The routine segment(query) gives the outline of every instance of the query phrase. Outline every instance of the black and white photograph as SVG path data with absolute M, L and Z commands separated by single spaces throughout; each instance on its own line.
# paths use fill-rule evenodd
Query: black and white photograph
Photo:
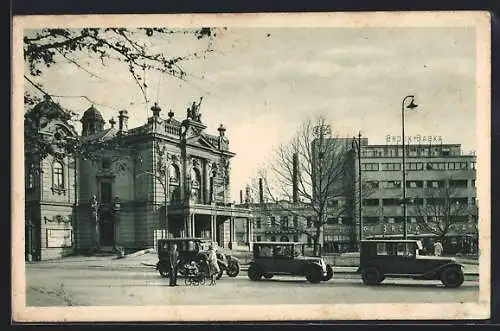
M 14 16 L 12 133 L 13 147 L 12 279 L 13 319 L 20 321 L 184 321 L 482 319 L 490 317 L 490 18 L 487 12 L 413 12 L 32 16 Z

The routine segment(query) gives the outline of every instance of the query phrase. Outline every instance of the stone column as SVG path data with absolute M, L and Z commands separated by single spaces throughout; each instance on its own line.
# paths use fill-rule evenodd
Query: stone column
M 216 225 L 216 217 L 215 215 L 211 215 L 211 239 L 212 241 L 216 241 L 216 230 L 217 232 Z
M 190 214 L 186 214 L 185 216 L 184 214 L 184 221 L 183 219 L 184 224 L 183 237 L 190 237 Z
M 231 216 L 229 220 L 230 224 L 229 222 L 230 234 L 229 243 L 228 245 L 230 249 L 232 249 L 234 248 L 236 244 L 235 239 L 235 228 L 234 224 L 235 220 L 233 216 Z
M 249 251 L 252 251 L 253 232 L 253 224 L 252 219 L 253 218 L 249 217 L 247 219 L 247 238 L 249 249 Z
M 195 227 L 195 214 L 191 214 L 190 219 L 190 237 L 194 237 L 196 236 Z

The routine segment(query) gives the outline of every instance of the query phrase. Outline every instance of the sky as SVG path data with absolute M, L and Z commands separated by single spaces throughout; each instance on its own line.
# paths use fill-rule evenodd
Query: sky
M 387 135 L 401 135 L 401 102 L 406 95 L 414 94 L 418 109 L 406 114 L 405 129 L 408 136 L 423 135 L 441 136 L 444 143 L 462 144 L 464 153 L 477 149 L 476 128 L 476 33 L 474 28 L 444 27 L 395 27 L 344 28 L 327 27 L 323 28 L 229 28 L 220 32 L 210 43 L 214 51 L 204 58 L 188 61 L 182 65 L 189 74 L 187 82 L 147 71 L 149 104 L 145 105 L 143 95 L 130 77 L 126 68 L 113 62 L 104 66 L 83 57 L 78 58 L 89 71 L 98 74 L 99 78 L 93 77 L 70 63 L 62 61 L 44 71 L 43 75 L 33 80 L 42 83 L 49 93 L 64 96 L 85 95 L 93 99 L 107 122 L 112 116 L 117 119 L 118 109 L 127 109 L 129 113 L 129 128 L 144 124 L 151 113 L 150 108 L 155 100 L 163 110 L 163 117 L 171 108 L 179 120 L 185 118 L 187 107 L 194 101 L 204 97 L 200 110 L 208 133 L 217 134 L 217 127 L 222 123 L 227 129 L 226 134 L 230 140 L 230 149 L 237 154 L 231 162 L 231 191 L 234 200 L 239 201 L 239 192 L 257 176 L 258 169 L 271 158 L 274 148 L 290 139 L 296 130 L 307 117 L 322 114 L 326 115 L 335 135 L 351 137 L 359 132 L 373 144 L 385 144 Z M 165 49 L 174 54 L 182 54 L 207 47 L 208 41 L 183 36 L 169 40 L 154 36 L 150 41 L 152 48 Z M 68 109 L 81 113 L 91 106 L 90 101 L 80 98 L 56 97 L 55 100 Z

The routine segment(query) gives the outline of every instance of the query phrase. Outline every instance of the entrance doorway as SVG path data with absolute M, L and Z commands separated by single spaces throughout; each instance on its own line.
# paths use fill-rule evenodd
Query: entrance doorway
M 114 244 L 114 217 L 111 213 L 107 212 L 101 214 L 100 221 L 100 245 L 103 246 L 113 246 Z

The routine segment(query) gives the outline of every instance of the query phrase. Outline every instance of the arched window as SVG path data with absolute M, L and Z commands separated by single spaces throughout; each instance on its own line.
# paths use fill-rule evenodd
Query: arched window
M 177 165 L 171 164 L 169 167 L 169 191 L 170 201 L 172 202 L 176 202 L 180 200 L 180 195 L 179 182 L 180 174 L 179 169 Z
M 196 203 L 200 203 L 201 201 L 201 176 L 199 171 L 195 168 L 194 167 L 191 171 L 191 197 L 192 201 Z
M 63 165 L 60 161 L 56 161 L 53 165 L 53 174 L 52 178 L 53 180 L 53 188 L 56 189 L 60 190 L 64 189 L 64 170 Z

